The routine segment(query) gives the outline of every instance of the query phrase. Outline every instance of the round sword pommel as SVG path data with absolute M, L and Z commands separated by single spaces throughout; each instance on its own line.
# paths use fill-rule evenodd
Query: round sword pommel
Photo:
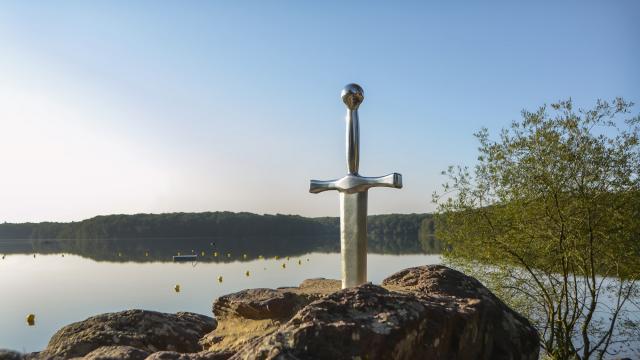
M 345 86 L 341 93 L 341 97 L 343 101 L 349 110 L 357 110 L 360 105 L 364 99 L 364 92 L 362 88 L 358 84 L 352 83 Z

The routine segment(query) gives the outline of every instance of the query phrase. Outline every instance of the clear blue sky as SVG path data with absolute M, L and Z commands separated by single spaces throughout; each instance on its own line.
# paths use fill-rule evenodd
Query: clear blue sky
M 444 180 L 439 174 L 449 164 L 473 164 L 477 145 L 472 134 L 484 125 L 494 133 L 519 116 L 520 110 L 571 97 L 581 106 L 590 106 L 598 98 L 621 96 L 640 103 L 640 1 L 607 1 L 468 1 L 411 2 L 333 1 L 40 1 L 2 1 L 0 10 L 0 221 L 78 220 L 100 214 L 119 213 L 222 210 L 312 215 L 338 215 L 338 197 L 336 193 L 307 194 L 309 178 L 328 179 L 344 175 L 344 107 L 338 96 L 344 84 L 356 81 L 364 87 L 366 99 L 361 108 L 361 173 L 371 177 L 395 171 L 404 174 L 403 190 L 373 189 L 370 195 L 370 213 L 432 211 L 431 194 Z

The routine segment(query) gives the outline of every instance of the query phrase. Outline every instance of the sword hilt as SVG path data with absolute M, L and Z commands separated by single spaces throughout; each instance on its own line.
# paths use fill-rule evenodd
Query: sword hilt
M 345 86 L 341 93 L 341 98 L 347 107 L 346 126 L 346 150 L 347 168 L 349 174 L 357 174 L 359 166 L 359 122 L 358 111 L 359 105 L 364 101 L 364 91 L 358 84 L 352 83 Z
M 342 178 L 328 181 L 316 180 L 311 180 L 309 192 L 314 193 L 318 193 L 330 190 L 336 190 L 342 193 L 350 194 L 364 192 L 373 187 L 383 187 L 402 188 L 402 174 L 394 173 L 379 177 L 363 177 L 358 174 L 359 160 L 359 128 L 358 109 L 364 98 L 364 91 L 359 85 L 352 83 L 345 86 L 341 93 L 341 98 L 347 107 L 346 126 L 346 150 L 348 174 Z
M 345 193 L 354 193 L 367 191 L 369 188 L 376 187 L 383 187 L 402 188 L 402 176 L 398 173 L 393 173 L 385 176 L 377 177 L 365 177 L 357 175 L 349 174 L 339 179 L 326 181 L 318 180 L 311 180 L 310 185 L 310 193 L 318 193 L 330 190 L 336 190 Z

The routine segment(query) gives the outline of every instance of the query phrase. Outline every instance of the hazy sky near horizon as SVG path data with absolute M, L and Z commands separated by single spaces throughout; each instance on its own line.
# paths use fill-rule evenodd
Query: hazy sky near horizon
M 520 111 L 570 97 L 580 106 L 589 107 L 599 98 L 610 99 L 618 95 L 640 103 L 640 1 L 611 1 L 462 2 L 288 1 L 87 1 L 1 1 L 0 9 L 0 222 L 80 220 L 100 214 L 227 210 L 319 216 L 339 214 L 337 193 L 308 194 L 308 179 L 331 179 L 345 175 L 344 106 L 338 97 L 342 86 L 355 81 L 365 88 L 365 101 L 360 111 L 362 175 L 377 176 L 396 171 L 403 174 L 404 190 L 373 189 L 369 198 L 370 213 L 432 212 L 431 195 L 444 180 L 439 172 L 452 164 L 474 164 L 477 145 L 472 134 L 484 125 L 494 134 L 520 116 Z

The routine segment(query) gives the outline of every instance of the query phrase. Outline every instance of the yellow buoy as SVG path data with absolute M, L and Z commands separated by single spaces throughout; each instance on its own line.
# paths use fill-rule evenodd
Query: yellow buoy
M 218 280 L 219 283 L 222 283 L 223 281 L 223 277 L 222 276 L 218 276 L 217 280 Z
M 203 250 L 201 253 L 202 258 L 203 257 L 205 256 L 205 252 Z
M 178 284 L 176 285 L 175 285 L 174 289 L 176 293 L 180 292 L 180 285 Z
M 122 255 L 122 254 L 120 251 L 118 254 L 118 257 L 121 257 Z
M 218 255 L 218 252 L 214 252 L 213 255 L 215 257 L 219 256 Z
M 243 258 L 246 259 L 247 259 L 247 254 L 243 254 Z
M 250 271 L 246 271 L 245 274 L 245 276 L 249 277 L 250 275 Z
M 282 263 L 282 265 L 281 265 L 284 270 L 286 267 L 286 263 Z
M 35 324 L 35 315 L 33 314 L 29 314 L 26 319 L 28 325 L 30 326 L 34 326 Z
M 147 252 L 145 252 L 145 257 L 148 257 L 149 255 L 149 253 Z

